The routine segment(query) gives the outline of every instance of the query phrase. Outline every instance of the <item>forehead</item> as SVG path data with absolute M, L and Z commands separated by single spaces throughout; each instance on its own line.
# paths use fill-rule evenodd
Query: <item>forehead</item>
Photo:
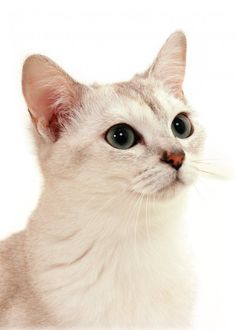
M 92 100 L 88 105 L 91 115 L 89 121 L 91 125 L 91 120 L 98 129 L 106 129 L 115 124 L 121 123 L 125 123 L 139 130 L 143 130 L 148 129 L 155 121 L 155 126 L 161 120 L 157 118 L 157 107 L 155 113 L 137 92 L 126 86 L 109 85 L 107 86 L 102 86 L 95 89 L 93 95 L 91 96 Z
M 141 133 L 149 134 L 154 134 L 161 133 L 166 134 L 174 117 L 181 112 L 188 112 L 190 110 L 186 104 L 167 93 L 163 88 L 149 81 L 136 81 L 132 81 L 102 86 L 92 86 L 84 98 L 84 110 L 82 116 L 85 120 L 88 126 L 94 131 L 105 131 L 113 125 L 120 123 L 127 123 Z
M 128 82 L 114 84 L 114 89 L 117 94 L 121 97 L 125 97 L 129 99 L 131 99 L 137 102 L 141 105 L 143 105 L 147 106 L 150 110 L 157 115 L 161 115 L 161 105 L 159 101 L 155 95 L 155 93 L 154 89 L 152 85 L 144 82 L 138 81 L 130 81 Z
M 167 121 L 173 118 L 177 113 L 184 112 L 190 112 L 189 106 L 181 100 L 174 97 L 170 94 L 160 85 L 149 80 L 134 80 L 132 81 L 118 83 L 111 85 L 98 87 L 95 94 L 100 101 L 96 103 L 101 105 L 103 114 L 106 114 L 118 116 L 119 114 L 125 117 L 129 117 L 132 116 L 134 120 L 139 117 L 143 120 L 146 119 L 161 121 Z

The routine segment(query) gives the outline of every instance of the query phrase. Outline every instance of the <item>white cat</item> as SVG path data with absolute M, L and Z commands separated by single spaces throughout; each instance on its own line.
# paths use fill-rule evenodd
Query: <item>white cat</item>
M 127 328 L 184 329 L 190 327 L 194 296 L 194 277 L 181 214 L 186 204 L 186 187 L 196 179 L 197 171 L 191 164 L 199 157 L 204 139 L 203 131 L 197 122 L 182 92 L 182 85 L 185 71 L 186 41 L 183 32 L 175 32 L 168 39 L 151 67 L 145 73 L 135 76 L 131 81 L 102 86 L 98 85 L 87 86 L 76 82 L 54 63 L 44 56 L 34 55 L 26 60 L 23 70 L 23 92 L 32 118 L 39 160 L 44 178 L 44 187 L 39 203 L 24 231 L 11 237 L 0 245 L 0 325 L 6 327 L 58 327 Z

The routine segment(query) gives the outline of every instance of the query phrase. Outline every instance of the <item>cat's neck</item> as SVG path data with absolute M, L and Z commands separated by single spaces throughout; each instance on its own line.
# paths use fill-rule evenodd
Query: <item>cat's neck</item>
M 28 227 L 30 231 L 37 232 L 39 235 L 44 234 L 49 237 L 51 236 L 59 239 L 65 239 L 79 232 L 95 232 L 97 237 L 99 237 L 99 230 L 111 229 L 111 233 L 116 229 L 117 231 L 112 233 L 115 235 L 122 234 L 125 226 L 127 232 L 135 226 L 138 231 L 145 227 L 152 228 L 161 228 L 169 225 L 173 227 L 178 223 L 178 219 L 181 218 L 182 210 L 186 202 L 186 195 L 182 193 L 168 200 L 156 200 L 151 196 L 135 195 L 128 192 L 108 193 L 104 194 L 81 191 L 73 186 L 64 184 L 60 186 L 45 186 L 37 208 L 33 213 Z
M 125 192 L 115 195 L 102 194 L 92 195 L 86 192 L 76 191 L 70 186 L 63 185 L 59 187 L 46 186 L 43 192 L 38 206 L 32 215 L 27 231 L 30 243 L 29 246 L 33 251 L 38 250 L 43 259 L 47 260 L 43 254 L 44 246 L 48 246 L 58 244 L 61 248 L 74 245 L 75 257 L 85 244 L 87 246 L 94 244 L 111 245 L 119 242 L 127 244 L 134 239 L 138 241 L 146 242 L 151 239 L 156 240 L 162 236 L 163 232 L 167 233 L 171 240 L 179 239 L 176 235 L 176 230 L 180 227 L 182 208 L 185 197 L 183 195 L 173 198 L 168 201 L 160 201 L 144 196 L 137 196 L 125 193 Z M 45 250 L 49 263 L 53 255 L 48 254 Z

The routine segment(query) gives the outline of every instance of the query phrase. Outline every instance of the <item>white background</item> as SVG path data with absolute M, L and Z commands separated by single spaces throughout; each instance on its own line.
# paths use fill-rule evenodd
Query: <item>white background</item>
M 199 112 L 208 135 L 205 160 L 214 168 L 228 175 L 229 170 L 234 168 L 236 163 L 236 107 L 235 103 L 236 85 L 236 13 L 231 2 L 203 1 L 115 1 L 30 1 L 23 0 L 0 2 L 0 93 L 1 97 L 0 120 L 0 146 L 1 154 L 0 177 L 0 240 L 24 227 L 32 210 L 36 205 L 41 183 L 36 159 L 28 130 L 30 122 L 21 92 L 21 69 L 24 58 L 33 53 L 42 53 L 52 58 L 76 79 L 85 82 L 108 82 L 129 79 L 134 73 L 142 71 L 150 64 L 168 35 L 176 29 L 182 29 L 186 33 L 188 41 L 187 72 L 185 82 L 185 92 L 193 107 Z M 186 211 L 186 217 L 196 258 L 196 265 L 199 276 L 198 303 L 195 319 L 195 330 L 236 329 L 235 313 L 236 285 L 235 255 L 236 247 L 236 214 L 235 209 L 236 197 L 235 179 L 220 181 L 204 177 L 192 189 L 189 207 Z

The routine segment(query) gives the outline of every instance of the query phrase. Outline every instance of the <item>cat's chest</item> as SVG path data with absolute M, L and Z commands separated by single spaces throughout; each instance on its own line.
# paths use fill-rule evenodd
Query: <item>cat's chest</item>
M 177 262 L 182 263 L 177 254 L 171 257 L 166 249 L 158 244 L 150 247 L 147 243 L 133 242 L 133 244 L 120 244 L 108 246 L 87 247 L 79 256 L 69 263 L 58 263 L 50 266 L 37 278 L 41 293 L 49 308 L 63 325 L 71 325 L 75 324 L 87 326 L 97 324 L 103 326 L 111 324 L 124 325 L 142 324 L 146 325 L 164 321 L 168 313 L 174 314 L 181 295 L 186 291 L 181 276 L 175 266 Z

